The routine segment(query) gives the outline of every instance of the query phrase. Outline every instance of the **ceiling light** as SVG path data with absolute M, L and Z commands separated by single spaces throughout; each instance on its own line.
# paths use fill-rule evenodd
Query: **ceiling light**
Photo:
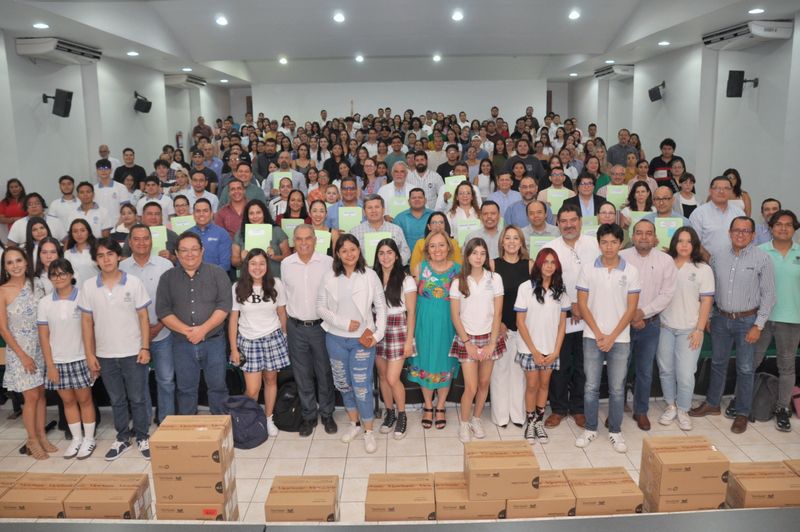
M 457 22 L 463 20 L 464 16 L 463 11 L 459 9 L 455 9 L 457 10 L 454 10 L 451 16 L 452 20 Z
M 220 79 L 220 83 L 227 84 L 225 83 L 229 83 L 229 80 L 227 79 Z
M 762 14 L 766 11 L 762 8 L 755 8 L 750 10 L 749 9 L 748 13 L 754 15 Z
M 364 56 L 360 54 L 355 57 L 355 61 L 359 63 L 363 63 L 364 61 Z
M 665 40 L 666 41 L 662 41 L 658 42 L 658 46 L 662 46 L 663 47 L 668 46 L 671 44 L 670 42 Z
M 285 57 L 280 57 L 279 60 L 278 60 L 281 65 L 287 65 L 288 63 L 288 59 Z
M 434 62 L 440 62 L 442 58 L 441 55 L 437 54 L 434 54 L 432 58 Z
M 227 26 L 228 22 L 227 18 L 223 15 L 219 15 L 216 19 L 216 24 L 220 26 Z
M 129 51 L 125 54 L 130 57 L 135 57 L 139 56 L 139 53 L 135 51 Z
M 192 72 L 192 68 L 188 67 L 183 67 L 181 70 L 184 72 Z
M 568 18 L 571 20 L 576 20 L 580 18 L 581 17 L 581 13 L 577 9 L 573 9 L 568 13 Z
M 333 16 L 333 20 L 338 23 L 343 23 L 345 20 L 345 15 L 340 11 L 336 11 Z
M 33 24 L 33 28 L 38 29 L 49 29 L 50 27 L 48 24 L 40 22 L 38 22 Z
M 576 77 L 579 75 L 575 72 L 572 72 L 568 75 L 571 77 Z
M 615 60 L 613 60 L 609 59 L 611 60 L 607 60 L 606 59 L 605 64 L 614 64 L 615 62 Z

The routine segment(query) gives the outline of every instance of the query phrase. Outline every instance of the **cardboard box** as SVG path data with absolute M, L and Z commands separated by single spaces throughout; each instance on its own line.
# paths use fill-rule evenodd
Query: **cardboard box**
M 658 496 L 652 496 L 645 492 L 644 511 L 649 513 L 658 512 L 674 512 L 719 509 L 725 507 L 725 495 L 716 493 L 706 494 L 670 494 Z
M 150 492 L 148 474 L 97 474 L 87 475 L 77 484 L 64 503 L 66 518 L 98 518 L 121 519 L 147 519 L 152 500 Z
M 232 434 L 229 416 L 197 416 L 203 418 L 216 418 L 212 419 L 189 420 L 184 416 L 168 416 L 169 422 L 161 425 L 150 439 L 151 465 L 153 473 L 162 473 L 223 474 L 233 461 L 234 454 Z M 175 417 L 179 420 L 171 419 Z
M 504 500 L 469 500 L 466 478 L 464 473 L 438 472 L 434 474 L 436 510 L 436 517 L 438 521 L 452 520 L 488 519 L 492 520 L 505 518 L 506 510 L 506 504 Z
M 157 503 L 191 503 L 224 502 L 235 483 L 234 468 L 229 468 L 221 474 L 161 473 L 154 474 L 154 483 Z
M 800 506 L 800 478 L 784 462 L 769 462 L 737 463 L 731 465 L 731 472 L 726 500 L 727 504 L 733 508 L 754 508 Z
M 12 487 L 16 484 L 16 482 L 26 473 L 22 472 L 0 472 L 0 496 L 1 496 Z
M 792 460 L 784 460 L 783 463 L 796 474 L 800 477 L 800 459 L 796 459 Z
M 156 503 L 156 515 L 158 520 L 201 520 L 234 521 L 238 520 L 239 515 L 237 498 L 235 485 L 228 498 L 228 499 L 222 502 L 210 503 Z
M 464 445 L 464 473 L 467 479 L 469 497 L 473 500 L 494 500 L 514 498 L 537 498 L 539 491 L 539 478 L 540 470 L 538 462 L 529 444 L 523 440 L 517 441 L 489 441 L 469 442 Z
M 265 521 L 270 522 L 332 522 L 338 519 L 338 495 L 339 479 L 337 475 L 326 475 L 324 476 L 278 476 L 274 477 L 269 494 L 265 503 Z
M 539 494 L 537 499 L 509 499 L 506 504 L 506 518 L 510 519 L 521 518 L 528 518 L 574 516 L 576 511 L 576 498 L 566 478 L 561 470 L 541 470 L 539 478 Z
M 620 467 L 611 467 L 607 468 L 593 468 L 567 469 L 563 471 L 576 498 L 575 515 L 581 516 L 590 515 L 607 515 L 641 513 L 643 509 L 643 494 L 624 468 Z
M 436 519 L 434 491 L 434 474 L 419 474 L 373 474 L 369 476 L 367 492 L 365 503 L 365 521 L 423 521 Z
M 0 517 L 7 518 L 65 518 L 64 501 L 84 475 L 27 473 L 18 479 L 14 486 L 7 490 L 0 499 Z
M 639 484 L 642 491 L 654 500 L 664 495 L 713 494 L 724 494 L 727 489 L 728 473 L 730 462 L 705 436 L 679 437 L 645 438 L 643 444 Z

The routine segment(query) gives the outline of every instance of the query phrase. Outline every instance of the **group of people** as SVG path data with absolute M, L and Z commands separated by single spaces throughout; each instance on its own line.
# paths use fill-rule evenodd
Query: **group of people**
M 421 386 L 423 429 L 447 426 L 446 400 L 459 372 L 464 380 L 458 415 L 460 441 L 486 437 L 481 419 L 488 398 L 493 423 L 523 425 L 525 439 L 547 443 L 547 432 L 569 416 L 584 430 L 574 444 L 584 448 L 598 437 L 601 376 L 606 365 L 609 405 L 606 426 L 611 447 L 621 453 L 627 449 L 621 430 L 628 388 L 633 388 L 632 416 L 641 430 L 650 430 L 649 409 L 654 366 L 658 371 L 667 408 L 657 422 L 691 431 L 693 417 L 720 414 L 729 358 L 736 348 L 737 394 L 724 411 L 735 433 L 746 431 L 753 397 L 754 372 L 775 338 L 780 382 L 775 421 L 778 430 L 789 431 L 795 356 L 800 339 L 800 247 L 795 241 L 798 217 L 774 198 L 763 201 L 758 223 L 751 216 L 751 201 L 735 168 L 711 180 L 707 200 L 696 195 L 695 182 L 671 139 L 661 141 L 661 154 L 648 162 L 636 135 L 620 129 L 617 144 L 608 147 L 590 123 L 585 136 L 574 119 L 548 113 L 541 128 L 530 106 L 511 131 L 494 106 L 484 121 L 434 113 L 393 115 L 388 107 L 365 117 L 354 115 L 297 126 L 288 115 L 279 123 L 248 113 L 240 126 L 229 117 L 213 129 L 199 117 L 190 158 L 166 145 L 149 176 L 126 147 L 119 162 L 101 145 L 94 182 L 59 177 L 60 196 L 50 202 L 12 178 L 0 206 L 0 222 L 10 225 L 0 267 L 0 332 L 7 345 L 4 388 L 22 395 L 28 454 L 42 460 L 58 450 L 45 436 L 45 388 L 58 391 L 71 441 L 63 456 L 85 460 L 94 453 L 96 422 L 91 387 L 100 376 L 111 401 L 116 438 L 104 456 L 114 461 L 135 444 L 149 458 L 148 432 L 153 409 L 147 381 L 152 366 L 157 386 L 157 422 L 172 414 L 196 414 L 200 375 L 204 376 L 211 414 L 224 413 L 229 363 L 243 370 L 246 396 L 264 401 L 270 436 L 279 433 L 273 420 L 279 371 L 291 367 L 301 403 L 300 436 L 311 436 L 319 420 L 329 435 L 340 431 L 333 417 L 336 389 L 350 418 L 341 441 L 362 438 L 368 454 L 377 451 L 375 430 L 403 439 L 408 429 L 404 380 Z M 705 401 L 693 408 L 694 377 L 706 330 L 711 332 L 711 379 Z M 386 415 L 376 422 L 372 397 L 373 373 L 376 369 Z

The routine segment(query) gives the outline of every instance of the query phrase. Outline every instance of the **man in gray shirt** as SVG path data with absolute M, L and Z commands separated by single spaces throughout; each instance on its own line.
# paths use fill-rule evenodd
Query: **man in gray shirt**
M 638 157 L 639 153 L 636 148 L 628 144 L 630 139 L 630 131 L 624 128 L 619 130 L 618 135 L 618 144 L 611 146 L 607 152 L 607 161 L 613 165 L 617 165 L 626 166 L 627 162 L 627 154 L 632 153 Z
M 500 236 L 501 232 L 498 227 L 500 216 L 500 209 L 498 204 L 490 199 L 482 203 L 480 215 L 483 228 L 469 233 L 464 241 L 464 246 L 471 238 L 481 238 L 486 241 L 490 258 L 494 259 L 498 258 L 500 254 L 499 249 Z

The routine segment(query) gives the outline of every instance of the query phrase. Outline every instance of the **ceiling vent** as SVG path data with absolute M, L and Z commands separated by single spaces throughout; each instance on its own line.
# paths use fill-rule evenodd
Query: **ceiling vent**
M 706 34 L 702 37 L 704 45 L 715 50 L 739 50 L 775 40 L 783 40 L 791 38 L 793 33 L 793 21 L 751 21 Z
M 633 77 L 634 71 L 634 65 L 609 65 L 596 70 L 594 71 L 594 77 L 601 80 L 612 80 L 627 79 Z
M 34 59 L 41 59 L 55 63 L 69 65 L 92 64 L 100 60 L 102 55 L 101 50 L 87 45 L 52 37 L 41 38 L 21 37 L 16 39 L 16 50 L 18 55 Z
M 183 88 L 204 87 L 208 84 L 206 80 L 197 76 L 186 74 L 170 74 L 165 76 L 165 85 L 169 87 L 178 88 Z

